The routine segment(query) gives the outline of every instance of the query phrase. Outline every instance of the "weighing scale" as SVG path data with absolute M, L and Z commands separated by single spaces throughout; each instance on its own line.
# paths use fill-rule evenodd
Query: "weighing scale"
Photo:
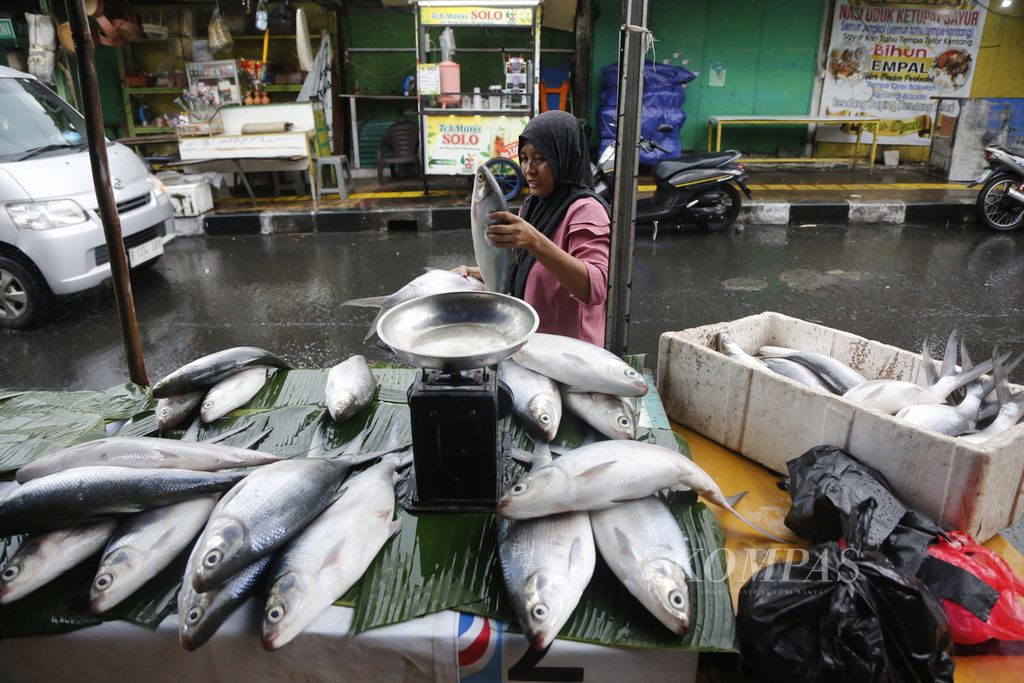
M 493 366 L 517 352 L 537 329 L 539 321 L 536 311 L 522 300 L 496 293 L 461 291 L 424 296 L 398 305 L 382 316 L 377 325 L 378 336 L 399 356 L 421 369 L 408 391 L 413 445 L 413 463 L 407 507 L 412 512 L 439 511 L 493 511 L 503 492 L 510 462 L 508 441 L 497 425 L 507 412 L 512 401 L 508 389 L 498 381 Z

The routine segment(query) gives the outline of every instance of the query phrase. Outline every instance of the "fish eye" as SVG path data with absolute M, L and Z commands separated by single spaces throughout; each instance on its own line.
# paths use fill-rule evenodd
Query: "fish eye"
M 620 416 L 618 419 L 618 425 L 622 428 L 627 428 L 631 425 L 631 421 L 625 416 Z
M 534 618 L 538 620 L 545 620 L 549 614 L 547 606 L 544 604 L 538 604 L 532 609 L 531 613 Z
M 275 624 L 281 621 L 285 615 L 285 611 L 282 607 L 274 606 L 267 610 L 266 618 L 269 622 Z
M 514 495 L 519 495 L 526 492 L 529 487 L 527 483 L 521 482 L 512 487 L 511 492 Z
M 97 577 L 94 583 L 94 587 L 98 590 L 104 590 L 109 587 L 112 583 L 112 575 L 109 573 L 104 573 Z
M 637 378 L 640 376 L 638 372 L 634 369 L 630 367 L 626 370 L 625 375 L 630 378 Z
M 552 422 L 552 420 L 551 416 L 547 414 L 543 414 L 540 418 L 541 423 L 546 425 Z
M 202 617 L 204 613 L 203 607 L 196 606 L 189 610 L 186 618 L 188 624 L 194 624 L 198 622 Z
M 217 550 L 212 550 L 205 556 L 203 562 L 205 566 L 210 567 L 215 567 L 222 561 L 223 557 L 221 551 Z
M 669 595 L 669 599 L 672 606 L 678 609 L 683 609 L 686 604 L 686 600 L 684 596 L 677 590 L 672 590 Z
M 5 568 L 0 578 L 5 581 L 10 581 L 17 577 L 20 573 L 20 566 L 16 565 L 12 565 Z
M 209 408 L 213 407 L 214 403 L 212 400 L 208 400 L 203 403 L 203 407 L 205 408 Z

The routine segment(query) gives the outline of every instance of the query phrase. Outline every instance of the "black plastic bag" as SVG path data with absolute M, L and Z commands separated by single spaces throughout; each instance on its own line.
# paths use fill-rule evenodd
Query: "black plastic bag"
M 939 601 L 917 579 L 899 572 L 882 553 L 828 542 L 813 548 L 806 560 L 798 564 L 779 562 L 756 573 L 740 591 L 737 621 L 739 642 L 745 665 L 758 675 L 773 681 L 931 681 L 953 681 L 952 642 L 948 623 Z M 863 523 L 851 540 L 858 543 L 869 526 L 874 501 L 868 501 L 854 511 Z

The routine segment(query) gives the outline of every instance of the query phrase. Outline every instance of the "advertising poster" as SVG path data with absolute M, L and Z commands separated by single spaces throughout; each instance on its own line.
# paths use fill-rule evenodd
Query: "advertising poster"
M 471 175 L 478 166 L 493 157 L 500 156 L 513 159 L 518 163 L 518 139 L 530 116 L 518 116 L 440 115 L 442 116 L 424 116 L 424 133 L 426 152 L 425 173 L 429 175 Z
M 826 70 L 819 115 L 871 115 L 882 119 L 878 143 L 883 144 L 928 145 L 936 113 L 936 97 L 969 97 L 986 15 L 985 7 L 970 0 L 942 0 L 899 2 L 872 0 L 836 0 L 826 64 Z M 855 135 L 850 126 L 818 126 L 818 141 L 855 142 Z M 943 113 L 956 115 L 956 101 L 946 101 Z M 862 138 L 870 142 L 871 135 L 866 129 Z

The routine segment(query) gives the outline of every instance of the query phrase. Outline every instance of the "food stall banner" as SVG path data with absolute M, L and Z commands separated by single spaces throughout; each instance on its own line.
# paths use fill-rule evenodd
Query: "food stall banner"
M 423 120 L 426 155 L 425 173 L 435 175 L 471 175 L 477 166 L 493 157 L 505 157 L 518 161 L 518 139 L 530 116 L 424 115 Z
M 515 6 L 488 6 L 442 5 L 425 4 L 421 3 L 419 7 L 421 24 L 439 26 L 521 26 L 528 27 L 533 24 L 533 10 L 537 3 Z
M 882 118 L 878 142 L 882 144 L 928 145 L 934 122 L 937 96 L 965 96 L 969 94 L 986 15 L 986 7 L 971 0 L 955 2 L 881 2 L 877 0 L 836 0 L 819 113 L 823 115 L 868 115 Z M 816 138 L 820 141 L 854 142 L 856 130 L 852 125 L 819 127 Z M 864 130 L 866 140 L 871 132 Z M 942 105 L 955 106 L 952 101 Z

